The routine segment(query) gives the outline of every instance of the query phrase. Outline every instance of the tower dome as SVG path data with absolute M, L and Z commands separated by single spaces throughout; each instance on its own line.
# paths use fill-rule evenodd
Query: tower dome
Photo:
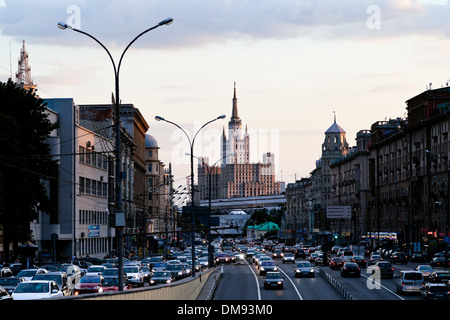
M 152 136 L 148 134 L 146 134 L 145 137 L 145 147 L 148 148 L 159 148 L 156 139 Z

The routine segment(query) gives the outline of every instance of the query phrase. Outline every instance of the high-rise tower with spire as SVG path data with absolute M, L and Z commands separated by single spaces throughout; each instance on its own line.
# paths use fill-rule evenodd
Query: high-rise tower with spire
M 232 113 L 231 118 L 228 124 L 228 137 L 224 126 L 221 141 L 221 158 L 218 162 L 222 165 L 209 167 L 207 161 L 199 163 L 198 170 L 198 180 L 197 195 L 199 198 L 195 201 L 207 199 L 211 196 L 211 199 L 225 198 L 246 197 L 268 195 L 279 195 L 281 192 L 281 183 L 275 181 L 274 156 L 271 152 L 263 155 L 263 163 L 250 163 L 250 137 L 246 126 L 244 132 L 242 129 L 242 122 L 238 114 L 238 108 L 236 90 L 236 84 L 235 82 L 232 103 Z
M 250 151 L 249 142 L 249 135 L 246 127 L 244 133 L 242 130 L 242 122 L 238 114 L 238 108 L 236 92 L 236 83 L 234 83 L 234 90 L 232 102 L 232 113 L 231 118 L 228 124 L 228 139 L 225 132 L 225 128 L 223 128 L 222 139 L 221 157 L 222 161 L 222 166 L 229 164 L 238 164 L 249 163 L 249 149 Z

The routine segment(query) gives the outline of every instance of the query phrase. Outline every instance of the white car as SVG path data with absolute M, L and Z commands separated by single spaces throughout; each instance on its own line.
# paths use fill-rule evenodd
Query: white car
M 37 274 L 47 273 L 48 272 L 47 270 L 42 268 L 37 268 L 39 269 L 25 269 L 20 271 L 17 275 L 17 277 L 26 279 L 25 280 L 25 281 L 29 281 Z
M 126 275 L 130 284 L 140 286 L 140 287 L 144 286 L 144 276 L 142 272 L 141 274 L 140 267 L 136 266 L 127 265 L 123 267 L 123 271 Z
M 63 297 L 63 293 L 60 289 L 58 285 L 55 281 L 43 280 L 31 280 L 29 281 L 21 282 L 15 289 L 12 294 L 13 300 L 26 300 L 47 299 L 51 299 Z

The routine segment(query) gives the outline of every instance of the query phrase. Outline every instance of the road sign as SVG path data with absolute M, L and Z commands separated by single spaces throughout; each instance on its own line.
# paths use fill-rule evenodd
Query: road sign
M 327 218 L 332 219 L 351 219 L 351 206 L 327 206 Z

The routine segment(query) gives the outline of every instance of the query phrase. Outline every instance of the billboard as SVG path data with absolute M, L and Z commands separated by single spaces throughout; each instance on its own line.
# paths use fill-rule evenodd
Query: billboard
M 332 219 L 351 219 L 351 206 L 327 206 L 327 218 Z

